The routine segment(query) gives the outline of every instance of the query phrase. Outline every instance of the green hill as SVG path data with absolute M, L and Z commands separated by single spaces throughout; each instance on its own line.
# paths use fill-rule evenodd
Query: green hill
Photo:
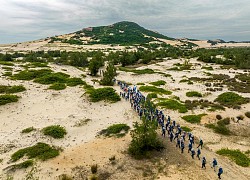
M 167 39 L 173 39 L 153 31 L 149 30 L 146 29 L 133 22 L 122 21 L 124 22 L 119 22 L 112 25 L 106 26 L 95 27 L 85 28 L 83 30 L 79 31 L 76 32 L 76 36 L 72 37 L 71 40 L 72 42 L 75 41 L 77 42 L 80 38 L 81 37 L 86 36 L 84 37 L 89 37 L 91 38 L 90 42 L 87 43 L 90 44 L 113 44 L 128 45 L 139 44 L 148 43 L 155 40 L 156 38 Z

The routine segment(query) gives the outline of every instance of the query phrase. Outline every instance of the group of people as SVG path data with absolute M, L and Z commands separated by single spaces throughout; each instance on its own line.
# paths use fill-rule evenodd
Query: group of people
M 153 104 L 138 90 L 136 84 L 132 87 L 128 86 L 129 85 L 125 83 L 120 81 L 116 81 L 122 91 L 120 92 L 120 96 L 124 98 L 125 100 L 130 102 L 131 106 L 138 114 L 140 118 L 140 119 L 144 116 L 147 120 L 154 121 L 155 121 L 160 128 L 161 128 L 162 135 L 165 139 L 166 135 L 166 131 L 167 132 L 170 142 L 172 142 L 176 141 L 176 147 L 180 149 L 182 154 L 183 153 L 184 153 L 186 138 L 187 138 L 188 144 L 188 153 L 190 152 L 192 159 L 194 159 L 196 153 L 196 157 L 200 160 L 201 150 L 203 146 L 203 141 L 200 137 L 199 142 L 196 152 L 194 148 L 195 141 L 194 136 L 191 132 L 187 132 L 183 131 L 179 123 L 178 125 L 175 120 L 171 120 L 171 117 L 169 116 L 166 117 L 162 111 L 155 108 Z M 205 168 L 206 170 L 206 164 L 207 162 L 205 156 L 203 156 L 201 162 L 201 168 Z M 212 164 L 211 168 L 215 168 L 214 169 L 215 172 L 218 164 L 216 159 L 214 158 L 212 162 Z M 222 167 L 219 167 L 218 172 L 218 178 L 221 179 L 221 175 L 223 171 Z

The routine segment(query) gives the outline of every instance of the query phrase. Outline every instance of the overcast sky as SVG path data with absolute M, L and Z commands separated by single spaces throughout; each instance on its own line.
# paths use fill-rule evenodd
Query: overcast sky
M 127 0 L 0 0 L 0 44 L 33 40 L 66 33 L 74 32 L 85 27 L 94 26 L 107 25 L 126 20 L 135 22 L 144 27 L 161 33 L 168 36 L 177 38 L 184 37 L 202 39 L 219 39 L 241 41 L 250 40 L 250 0 L 135 0 L 131 1 Z

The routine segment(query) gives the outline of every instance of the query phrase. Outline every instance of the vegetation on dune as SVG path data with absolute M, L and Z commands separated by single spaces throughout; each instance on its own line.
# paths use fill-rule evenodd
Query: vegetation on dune
M 119 70 L 122 71 L 129 72 L 133 72 L 133 73 L 141 75 L 142 74 L 152 74 L 156 73 L 154 70 L 146 68 L 146 69 L 139 70 L 131 68 L 119 67 Z
M 162 80 L 158 80 L 160 81 L 150 82 L 151 85 L 158 86 L 165 85 L 166 83 L 166 82 Z
M 131 132 L 132 141 L 130 143 L 128 151 L 131 156 L 137 159 L 145 158 L 150 157 L 151 153 L 151 152 L 156 150 L 158 151 L 165 147 L 163 145 L 163 144 L 160 140 L 156 131 L 157 130 L 157 126 L 154 121 L 149 121 L 144 118 L 143 117 L 141 123 L 135 122 L 133 126 L 134 128 Z
M 27 89 L 22 85 L 15 86 L 17 85 L 13 86 L 10 86 L 0 85 L 0 94 L 9 94 L 21 92 L 25 91 Z
M 249 102 L 249 99 L 247 98 L 245 98 L 233 92 L 226 92 L 224 93 L 219 95 L 215 100 L 215 102 L 221 103 L 220 104 L 228 107 L 232 107 L 236 105 L 238 105 L 245 104 Z
M 55 157 L 59 155 L 59 150 L 47 144 L 39 142 L 36 145 L 22 149 L 21 149 L 17 151 L 13 154 L 11 156 L 12 161 L 16 161 L 20 159 L 26 155 L 28 159 L 36 158 L 40 159 L 44 161 L 51 158 Z
M 230 135 L 233 133 L 228 129 L 227 125 L 231 124 L 230 123 L 230 119 L 228 118 L 224 118 L 226 119 L 220 120 L 218 121 L 216 126 L 216 124 L 205 124 L 205 127 L 209 128 L 214 130 L 214 132 L 219 134 L 226 135 Z
M 75 78 L 68 78 L 66 81 L 67 86 L 71 86 L 71 87 L 79 85 L 84 85 L 87 83 L 85 82 L 80 78 L 73 77 Z
M 103 77 L 100 82 L 101 85 L 108 86 L 113 86 L 114 82 L 113 80 L 116 75 L 116 67 L 112 64 L 114 63 L 109 63 L 107 67 L 105 72 L 103 73 Z
M 192 110 L 195 108 L 199 107 L 200 109 L 211 108 L 207 110 L 210 110 L 208 111 L 224 110 L 226 109 L 221 105 L 211 102 L 207 101 L 209 100 L 199 99 L 201 100 L 196 100 L 190 101 L 192 100 L 186 100 L 185 103 L 185 107 L 186 105 L 187 109 Z
M 35 128 L 33 127 L 29 127 L 24 129 L 20 132 L 23 133 L 29 133 L 35 130 Z
M 174 110 L 178 110 L 180 114 L 181 113 L 185 113 L 188 112 L 188 111 L 185 105 L 176 100 L 172 99 L 160 99 L 160 103 L 159 101 L 156 105 L 161 107 Z
M 250 158 L 249 158 L 243 153 L 239 150 L 222 149 L 221 149 L 215 152 L 217 153 L 217 154 L 229 157 L 231 159 L 238 165 L 244 167 L 249 167 L 250 163 Z
M 13 75 L 12 78 L 14 80 L 32 80 L 36 78 L 40 78 L 41 77 L 52 73 L 53 72 L 49 69 L 43 69 L 39 70 L 27 70 L 21 71 L 18 73 Z
M 68 78 L 70 77 L 69 75 L 64 73 L 59 72 L 57 73 L 51 73 L 41 77 L 35 79 L 34 82 L 42 84 L 46 84 L 61 83 L 66 83 Z
M 190 91 L 186 93 L 186 96 L 189 97 L 202 97 L 202 94 L 196 91 Z
M 191 123 L 200 123 L 202 117 L 208 114 L 200 114 L 198 115 L 187 115 L 182 117 L 182 119 L 183 119 L 188 122 Z
M 150 93 L 147 95 L 147 99 L 151 100 L 153 98 L 158 98 L 158 97 L 157 93 Z
M 191 132 L 193 130 L 189 128 L 190 127 L 185 126 L 181 126 L 181 129 L 186 132 Z
M 245 113 L 245 116 L 249 118 L 250 118 L 250 111 L 249 111 Z
M 211 66 L 204 66 L 200 69 L 211 70 L 213 70 L 213 67 Z
M 162 88 L 158 88 L 154 86 L 143 86 L 139 87 L 139 89 L 140 91 L 149 92 L 155 93 L 168 95 L 172 94 L 172 92 L 164 89 Z
M 0 106 L 3 105 L 14 102 L 17 102 L 19 98 L 19 96 L 6 94 L 7 95 L 0 95 Z
M 122 137 L 126 135 L 126 134 L 130 128 L 128 125 L 124 124 L 114 124 L 108 127 L 109 128 L 103 129 L 100 133 L 101 135 L 110 136 Z
M 95 89 L 90 86 L 89 88 L 88 86 L 86 93 L 89 94 L 89 97 L 92 102 L 105 101 L 116 102 L 121 100 L 120 96 L 116 93 L 114 89 L 109 87 L 105 88 L 101 88 Z
M 42 129 L 43 134 L 46 135 L 50 136 L 57 139 L 63 138 L 67 133 L 66 129 L 63 127 L 59 125 L 51 125 L 53 126 L 49 126 Z
M 14 63 L 9 62 L 5 61 L 0 61 L 0 65 L 10 66 L 14 66 Z
M 58 82 L 54 83 L 51 85 L 50 85 L 48 89 L 59 90 L 61 90 L 66 89 L 66 85 L 63 83 L 56 83 Z

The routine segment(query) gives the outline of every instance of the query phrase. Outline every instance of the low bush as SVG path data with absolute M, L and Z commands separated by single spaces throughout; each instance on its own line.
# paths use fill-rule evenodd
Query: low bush
M 54 73 L 48 74 L 39 78 L 36 78 L 34 81 L 34 82 L 42 84 L 46 84 L 61 83 L 66 83 L 69 77 L 70 76 L 64 73 L 58 72 L 60 73 Z
M 2 93 L 7 94 L 9 94 L 21 92 L 25 91 L 27 89 L 25 87 L 21 85 L 15 86 L 10 86 L 0 85 L 0 94 L 4 94 Z
M 14 64 L 10 62 L 2 61 L 0 61 L 0 65 L 10 66 L 14 66 Z
M 186 95 L 188 97 L 202 97 L 202 94 L 196 91 L 189 91 L 191 92 L 187 92 Z
M 145 85 L 145 83 L 137 83 L 137 85 Z
M 217 153 L 217 154 L 229 157 L 231 159 L 238 165 L 244 167 L 249 167 L 250 163 L 250 158 L 249 158 L 243 153 L 239 150 L 222 149 L 221 149 L 215 152 Z
M 211 70 L 213 70 L 213 67 L 211 66 L 204 66 L 200 69 Z
M 50 136 L 57 139 L 59 138 L 63 138 L 67 133 L 66 129 L 63 127 L 59 125 L 51 125 L 53 126 L 49 126 L 42 129 L 43 134 L 46 135 Z
M 158 103 L 156 105 L 161 107 L 174 110 L 178 110 L 181 113 L 186 113 L 188 111 L 185 105 L 184 105 L 178 101 L 177 100 L 169 99 L 164 99 L 162 100 Z
M 159 96 L 155 93 L 150 93 L 147 95 L 147 99 L 157 98 Z
M 213 129 L 214 132 L 219 134 L 226 135 L 231 135 L 232 133 L 227 127 L 227 126 L 222 123 L 218 123 L 217 125 L 213 124 L 205 124 L 205 127 L 212 129 Z
M 56 149 L 47 144 L 39 142 L 36 145 L 22 149 L 18 150 L 18 151 L 11 155 L 11 159 L 14 161 L 16 161 L 20 159 L 21 158 L 26 155 L 28 159 L 36 158 L 40 159 L 44 161 L 51 158 L 55 157 L 59 155 L 59 150 Z
M 249 118 L 250 118 L 250 111 L 249 111 L 245 113 L 245 116 Z
M 215 100 L 217 102 L 221 104 L 222 105 L 229 107 L 234 107 L 232 106 L 244 104 L 249 102 L 249 99 L 243 97 L 233 92 L 225 92 L 227 93 L 223 93 L 218 96 Z
M 93 164 L 95 165 L 91 165 L 91 170 L 92 174 L 96 174 L 98 169 L 98 168 L 97 164 Z
M 20 132 L 23 133 L 28 133 L 34 131 L 36 129 L 34 127 L 31 127 L 24 129 Z
M 68 81 L 66 82 L 68 86 L 72 86 L 71 87 L 79 85 L 84 85 L 87 83 L 85 82 L 80 78 L 70 78 L 66 80 Z
M 138 70 L 130 68 L 120 67 L 119 66 L 119 70 L 127 72 L 132 72 L 136 74 L 140 74 L 138 75 L 143 74 L 152 74 L 156 73 L 154 70 L 150 69 L 147 68 L 147 69 Z
M 222 118 L 222 116 L 220 115 L 216 115 L 216 119 L 219 120 L 223 119 Z
M 224 125 L 229 125 L 230 123 L 230 118 L 226 118 L 222 120 L 220 120 L 216 123 L 221 126 Z
M 151 82 L 150 84 L 155 86 L 159 86 L 167 84 L 166 83 L 166 82 L 162 80 L 158 80 L 160 81 Z
M 189 128 L 190 127 L 185 126 L 181 126 L 181 129 L 186 132 L 191 132 L 193 130 Z
M 50 85 L 48 89 L 59 90 L 61 90 L 66 89 L 66 85 L 63 83 L 55 83 L 51 85 Z
M 168 91 L 162 88 L 158 88 L 154 86 L 141 86 L 139 89 L 140 91 L 149 92 L 163 94 L 170 95 L 173 93 L 170 91 Z
M 21 71 L 18 73 L 13 75 L 11 79 L 16 80 L 32 80 L 36 78 L 40 78 L 41 77 L 52 73 L 53 72 L 49 69 L 43 69 L 39 70 L 27 70 Z
M 33 166 L 34 162 L 33 160 L 27 160 L 21 163 L 17 164 L 14 165 L 14 169 L 23 169 L 27 168 L 31 166 Z
M 103 101 L 102 100 L 113 102 L 116 102 L 121 100 L 120 96 L 116 93 L 114 89 L 109 87 L 105 88 L 93 89 L 95 88 L 89 87 L 86 92 L 88 95 L 89 93 L 90 100 L 93 102 Z
M 6 94 L 7 95 L 0 95 L 0 106 L 3 105 L 14 102 L 17 102 L 19 98 L 19 96 Z
M 184 116 L 181 118 L 190 123 L 200 123 L 202 117 L 206 115 L 207 114 L 201 114 L 197 115 L 190 115 Z
M 101 131 L 100 133 L 101 135 L 110 136 L 122 137 L 122 136 L 126 135 L 126 134 L 130 128 L 128 125 L 124 124 L 115 124 L 108 127 L 108 128 Z

